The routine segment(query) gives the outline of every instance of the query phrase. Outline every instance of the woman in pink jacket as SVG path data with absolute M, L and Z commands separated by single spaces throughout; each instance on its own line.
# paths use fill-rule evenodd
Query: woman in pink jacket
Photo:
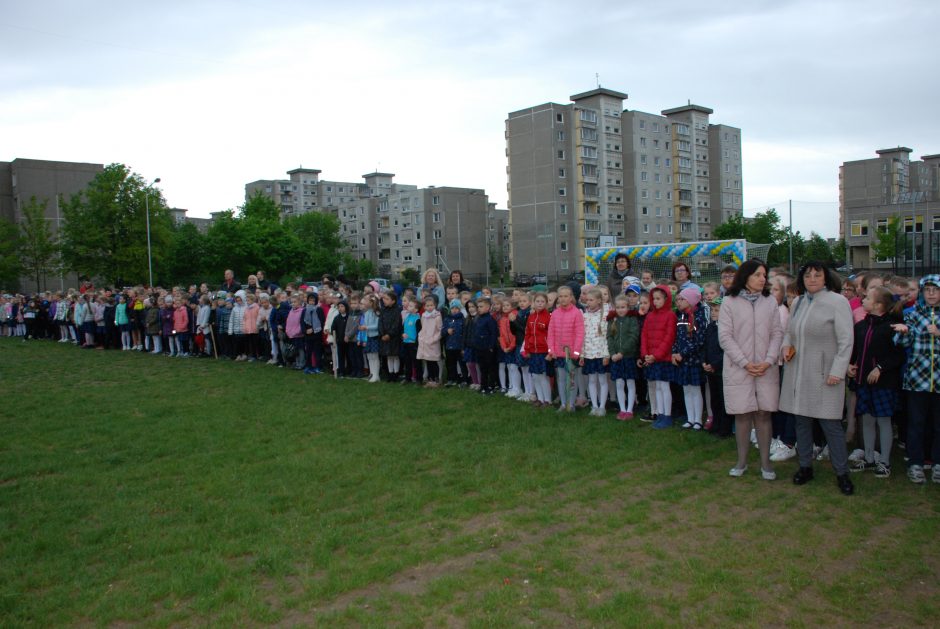
M 759 260 L 750 260 L 743 263 L 736 273 L 734 281 L 723 300 L 719 317 L 719 340 L 724 352 L 723 372 L 725 404 L 728 413 L 734 415 L 738 457 L 737 463 L 728 473 L 736 478 L 746 471 L 751 427 L 756 428 L 763 478 L 771 481 L 777 477 L 770 463 L 771 413 L 778 410 L 780 386 L 777 364 L 783 333 L 776 299 L 771 296 L 767 283 L 767 265 Z
M 574 412 L 575 396 L 573 392 L 569 395 L 569 384 L 576 375 L 574 366 L 580 357 L 584 341 L 584 328 L 583 315 L 576 305 L 572 289 L 567 286 L 560 286 L 557 292 L 557 305 L 551 316 L 547 337 L 548 345 L 547 360 L 555 360 L 556 373 L 560 402 L 559 411 Z M 572 373 L 568 373 L 568 365 L 566 358 L 572 359 Z

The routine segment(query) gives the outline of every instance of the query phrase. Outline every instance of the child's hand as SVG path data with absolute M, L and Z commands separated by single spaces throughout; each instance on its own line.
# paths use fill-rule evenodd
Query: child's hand
M 584 367 L 585 361 L 583 357 L 578 360 L 579 367 L 580 366 Z
M 894 324 L 890 326 L 895 332 L 902 334 L 908 334 L 909 330 L 908 326 L 904 324 Z
M 644 359 L 647 365 L 653 364 L 655 361 L 655 357 L 652 355 L 645 355 Z
M 672 354 L 671 361 L 673 365 L 677 366 L 681 363 L 683 358 L 681 354 Z
M 386 334 L 381 337 L 382 342 L 383 341 L 389 341 L 390 339 L 390 335 Z
M 517 317 L 517 316 L 516 312 L 510 312 L 509 316 L 509 320 L 511 321 L 515 321 Z
M 928 333 L 933 336 L 940 336 L 940 328 L 934 324 L 930 324 L 925 327 Z
M 616 353 L 618 354 L 613 354 L 609 359 L 613 362 L 619 362 L 622 358 L 623 357 L 622 353 Z
M 646 364 L 643 359 L 637 359 L 636 363 L 638 368 L 643 368 L 645 365 Z
M 610 361 L 609 357 L 604 357 L 603 359 L 603 363 L 601 363 L 605 366 L 608 366 Z
M 447 333 L 448 331 L 448 335 L 453 335 L 455 330 L 452 328 L 448 328 Z
M 706 363 L 702 363 L 703 370 L 708 373 L 713 373 L 714 371 L 713 367 L 710 364 Z
M 782 352 L 783 358 L 785 362 L 790 362 L 795 355 L 796 351 L 794 347 L 790 346 L 786 346 L 782 348 Z
M 867 380 L 868 384 L 873 385 L 877 383 L 880 377 L 880 368 L 876 367 L 868 374 Z
M 856 377 L 857 373 L 857 365 L 851 364 L 850 364 L 847 370 L 847 376 L 851 378 L 852 378 Z

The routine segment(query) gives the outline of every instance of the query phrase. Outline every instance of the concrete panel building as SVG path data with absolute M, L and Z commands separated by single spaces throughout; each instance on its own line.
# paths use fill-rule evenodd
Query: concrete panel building
M 9 162 L 0 162 L 0 216 L 18 224 L 23 220 L 22 209 L 34 197 L 41 202 L 46 202 L 46 218 L 49 222 L 53 234 L 57 233 L 62 222 L 60 199 L 67 199 L 84 190 L 97 174 L 101 173 L 105 167 L 101 164 L 38 160 L 17 158 Z M 75 274 L 61 276 L 48 277 L 42 289 L 58 290 L 78 286 Z M 28 291 L 37 290 L 34 279 L 23 277 L 20 282 L 21 288 Z
M 894 269 L 895 259 L 876 257 L 870 246 L 877 241 L 877 233 L 888 231 L 889 221 L 893 218 L 900 221 L 902 231 L 910 235 L 915 246 L 913 257 L 905 251 L 905 259 L 914 257 L 917 267 L 927 258 L 932 260 L 931 265 L 936 266 L 940 261 L 940 251 L 924 250 L 924 244 L 937 243 L 934 247 L 940 245 L 940 154 L 923 155 L 920 161 L 911 161 L 912 148 L 900 147 L 877 150 L 875 158 L 844 162 L 839 170 L 840 237 L 846 242 L 848 262 L 857 268 Z
M 604 87 L 571 96 L 571 104 L 547 103 L 510 113 L 506 122 L 508 189 L 514 271 L 525 273 L 546 272 L 557 277 L 582 268 L 584 249 L 606 241 L 622 245 L 710 239 L 712 226 L 743 210 L 740 128 L 709 123 L 712 109 L 692 104 L 662 111 L 660 115 L 623 109 L 627 95 Z

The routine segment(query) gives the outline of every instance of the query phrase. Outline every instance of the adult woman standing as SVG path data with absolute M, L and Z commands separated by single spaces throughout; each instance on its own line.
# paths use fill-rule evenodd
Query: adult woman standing
M 742 476 L 746 470 L 752 424 L 756 430 L 761 461 L 762 477 L 767 480 L 773 480 L 777 477 L 770 464 L 771 414 L 778 410 L 779 394 L 779 372 L 776 366 L 783 335 L 776 299 L 771 296 L 767 283 L 767 265 L 759 260 L 747 260 L 737 270 L 732 284 L 721 304 L 718 327 L 720 345 L 724 349 L 723 370 L 723 390 L 727 414 L 735 415 L 735 428 L 737 447 L 737 464 L 728 472 L 732 476 Z
M 426 270 L 422 278 L 422 284 L 421 289 L 429 289 L 437 298 L 438 307 L 445 303 L 445 291 L 439 272 L 433 267 Z
M 465 280 L 461 270 L 455 269 L 450 274 L 449 286 L 456 288 L 460 292 L 468 291 L 470 290 Z
M 671 279 L 680 283 L 679 291 L 691 287 L 697 288 L 701 292 L 701 287 L 691 280 L 691 270 L 686 262 L 678 261 L 672 265 Z
M 629 257 L 626 253 L 621 252 L 615 256 L 614 265 L 607 279 L 606 283 L 610 291 L 611 299 L 624 293 L 623 279 L 631 275 L 632 264 Z
M 828 443 L 831 463 L 837 475 L 837 484 L 842 494 L 851 495 L 855 490 L 849 477 L 845 432 L 841 422 L 845 397 L 845 380 L 853 346 L 853 320 L 849 302 L 840 294 L 841 284 L 838 278 L 819 261 L 811 261 L 798 271 L 797 286 L 800 295 L 792 305 L 790 318 L 783 342 L 784 376 L 779 409 L 796 415 L 797 447 L 800 467 L 793 479 L 794 484 L 801 485 L 813 479 L 813 421 L 818 420 Z

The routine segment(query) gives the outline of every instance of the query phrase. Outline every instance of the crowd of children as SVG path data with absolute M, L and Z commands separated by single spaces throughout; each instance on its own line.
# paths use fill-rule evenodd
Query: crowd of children
M 606 285 L 561 285 L 557 290 L 496 292 L 486 288 L 475 294 L 449 285 L 441 304 L 438 289 L 382 289 L 373 282 L 358 291 L 344 284 L 277 288 L 250 284 L 241 290 L 213 292 L 207 286 L 184 288 L 49 292 L 32 296 L 4 295 L 0 301 L 0 320 L 3 336 L 55 339 L 87 349 L 121 349 L 177 357 L 212 357 L 237 361 L 260 361 L 313 374 L 328 373 L 335 377 L 470 388 L 488 396 L 498 392 L 540 408 L 556 406 L 562 414 L 589 407 L 591 416 L 604 416 L 611 407 L 620 421 L 636 417 L 665 429 L 679 421 L 683 428 L 730 437 L 733 422 L 724 409 L 722 386 L 723 355 L 717 329 L 722 296 L 734 279 L 735 267 L 724 268 L 719 281 L 698 286 L 686 278 L 658 283 L 649 270 L 625 277 L 617 295 Z M 893 442 L 913 444 L 908 475 L 913 482 L 925 482 L 925 473 L 940 456 L 940 440 L 932 437 L 940 412 L 935 373 L 940 373 L 940 319 L 940 276 L 927 276 L 918 282 L 870 273 L 846 280 L 841 294 L 850 301 L 857 324 L 847 397 L 848 435 L 853 438 L 856 416 L 861 416 L 861 446 L 854 455 L 853 470 L 888 477 Z M 792 415 L 774 413 L 771 461 L 788 460 L 796 455 Z M 774 269 L 768 277 L 784 328 L 797 285 L 783 269 Z M 817 438 L 818 457 L 826 457 L 825 440 Z M 940 466 L 933 468 L 932 481 L 940 483 Z

